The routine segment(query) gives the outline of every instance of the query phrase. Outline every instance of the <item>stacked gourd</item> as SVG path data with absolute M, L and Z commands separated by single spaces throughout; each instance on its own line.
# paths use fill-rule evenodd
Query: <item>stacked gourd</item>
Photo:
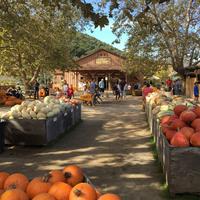
M 16 105 L 12 107 L 10 111 L 2 115 L 1 118 L 6 119 L 28 119 L 43 120 L 47 118 L 56 116 L 57 115 L 61 112 L 65 112 L 66 110 L 70 105 L 63 103 L 53 97 L 49 96 L 44 98 L 43 102 L 38 100 L 30 101 L 25 101 L 20 104 L 22 105 Z
M 121 200 L 121 198 L 117 195 L 109 193 L 101 195 L 100 192 L 96 190 L 92 184 L 86 183 L 82 169 L 79 167 L 74 165 L 70 165 L 61 170 L 53 170 L 46 174 L 42 177 L 38 177 L 34 178 L 30 181 L 28 179 L 24 174 L 18 173 L 10 174 L 6 172 L 0 172 L 0 199 L 3 200 Z
M 199 106 L 189 107 L 185 105 L 177 105 L 174 107 L 174 111 L 173 115 L 167 115 L 162 117 L 160 121 L 161 127 L 162 127 L 162 131 L 172 146 L 177 147 L 190 147 L 188 146 L 200 147 L 200 108 Z
M 17 104 L 21 104 L 22 102 L 22 100 L 17 98 L 13 96 L 7 96 L 5 91 L 1 90 L 0 91 L 0 105 L 9 106 L 13 106 Z

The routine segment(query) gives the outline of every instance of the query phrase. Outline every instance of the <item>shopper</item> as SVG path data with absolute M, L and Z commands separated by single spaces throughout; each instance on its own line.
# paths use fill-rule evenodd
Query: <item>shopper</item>
M 39 87 L 40 85 L 38 81 L 36 80 L 34 84 L 34 99 L 39 99 Z
M 73 96 L 74 98 L 74 90 L 72 85 L 70 85 L 67 91 L 68 98 L 71 99 Z
M 100 79 L 102 80 L 99 82 L 99 87 L 101 95 L 103 96 L 105 87 L 104 79 Z
M 64 80 L 63 89 L 63 93 L 66 97 L 67 96 L 68 86 L 68 84 L 66 80 Z
M 198 84 L 196 81 L 194 84 L 194 99 L 197 103 L 198 102 L 199 96 L 199 89 Z

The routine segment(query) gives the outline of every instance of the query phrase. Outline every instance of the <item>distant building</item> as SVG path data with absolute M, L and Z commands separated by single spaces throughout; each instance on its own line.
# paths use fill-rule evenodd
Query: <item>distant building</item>
M 126 73 L 123 71 L 122 66 L 124 59 L 121 55 L 108 51 L 104 49 L 100 49 L 95 52 L 81 58 L 76 61 L 76 62 L 79 66 L 81 66 L 76 69 L 75 70 L 62 72 L 63 71 L 56 70 L 53 82 L 53 87 L 57 87 L 61 88 L 64 80 L 65 80 L 70 84 L 71 84 L 78 90 L 80 90 L 81 84 L 83 82 L 89 81 L 92 79 L 94 79 L 99 82 L 102 79 L 104 79 L 106 84 L 106 88 L 110 90 L 111 89 L 113 84 L 119 79 L 126 79 Z

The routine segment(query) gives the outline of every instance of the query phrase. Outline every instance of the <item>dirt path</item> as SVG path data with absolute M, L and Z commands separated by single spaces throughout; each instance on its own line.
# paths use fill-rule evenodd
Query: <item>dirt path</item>
M 28 175 L 29 177 L 41 175 L 48 170 L 60 168 L 69 164 L 77 164 L 81 166 L 91 179 L 95 185 L 101 188 L 103 192 L 109 191 L 117 193 L 121 195 L 123 200 L 147 200 L 151 199 L 158 200 L 162 200 L 160 185 L 162 175 L 159 171 L 152 154 L 150 144 L 150 135 L 144 114 L 141 110 L 141 98 L 134 97 L 122 102 L 109 102 L 99 105 L 95 108 L 85 107 L 83 115 L 83 122 L 73 130 L 48 147 L 9 147 L 4 153 L 0 155 L 0 169 L 12 172 L 20 171 Z

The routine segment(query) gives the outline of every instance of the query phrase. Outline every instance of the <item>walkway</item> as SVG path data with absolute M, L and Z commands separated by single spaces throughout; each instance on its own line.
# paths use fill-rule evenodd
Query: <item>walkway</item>
M 103 192 L 113 192 L 121 195 L 123 200 L 147 200 L 151 199 L 158 200 L 162 200 L 160 185 L 162 175 L 159 171 L 152 154 L 150 144 L 150 135 L 144 114 L 141 110 L 141 99 L 137 97 L 132 97 L 122 102 L 107 103 L 101 104 L 94 108 L 88 107 L 84 107 L 83 122 L 68 134 L 63 137 L 52 145 L 47 147 L 11 147 L 4 152 L 0 157 L 0 169 L 13 172 L 22 172 L 26 174 L 30 177 L 41 175 L 48 170 L 53 169 L 58 169 L 72 163 L 80 165 L 95 185 L 102 189 Z

